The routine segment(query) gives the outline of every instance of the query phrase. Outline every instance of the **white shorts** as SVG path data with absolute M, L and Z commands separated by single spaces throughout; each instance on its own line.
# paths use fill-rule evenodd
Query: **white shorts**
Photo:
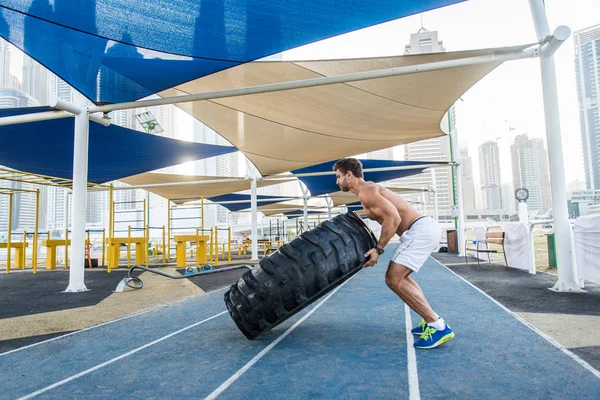
M 400 238 L 400 243 L 391 260 L 408 268 L 417 273 L 418 271 L 432 253 L 438 249 L 442 234 L 441 228 L 438 222 L 430 217 L 422 217 L 414 222 L 407 231 L 404 232 Z

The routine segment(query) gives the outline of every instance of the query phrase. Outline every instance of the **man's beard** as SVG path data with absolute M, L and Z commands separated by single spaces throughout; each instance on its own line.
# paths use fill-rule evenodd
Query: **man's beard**
M 350 188 L 347 186 L 340 185 L 340 187 L 341 191 L 346 192 L 350 191 Z

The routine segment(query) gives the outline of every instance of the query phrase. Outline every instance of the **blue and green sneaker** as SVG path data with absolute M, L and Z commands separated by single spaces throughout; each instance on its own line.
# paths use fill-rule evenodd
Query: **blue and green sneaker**
M 432 327 L 428 326 L 425 329 L 419 340 L 414 343 L 414 347 L 418 348 L 429 349 L 434 348 L 454 338 L 455 335 L 451 328 L 446 324 L 446 328 L 442 331 L 439 331 Z
M 422 318 L 418 326 L 410 330 L 413 335 L 420 336 L 424 333 L 427 325 L 426 321 L 423 319 Z M 443 322 L 444 322 L 444 319 L 442 318 L 439 319 Z

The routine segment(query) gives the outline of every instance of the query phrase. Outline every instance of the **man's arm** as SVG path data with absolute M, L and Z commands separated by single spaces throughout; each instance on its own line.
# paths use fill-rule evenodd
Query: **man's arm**
M 379 248 L 383 249 L 395 234 L 401 222 L 401 218 L 397 209 L 392 203 L 380 194 L 378 186 L 371 186 L 360 192 L 359 199 L 364 206 L 370 209 L 371 212 L 382 225 L 381 235 L 377 244 Z M 374 248 L 365 254 L 365 256 L 369 255 L 370 258 L 364 266 L 371 266 L 375 264 L 379 256 L 378 252 Z

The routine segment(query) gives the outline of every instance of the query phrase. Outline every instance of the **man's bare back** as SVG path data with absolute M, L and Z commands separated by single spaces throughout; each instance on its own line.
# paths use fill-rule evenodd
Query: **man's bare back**
M 369 181 L 370 182 L 365 182 L 365 185 L 361 187 L 358 195 L 361 200 L 361 192 L 363 200 L 367 196 L 371 197 L 371 192 L 376 191 L 380 195 L 387 200 L 396 208 L 401 219 L 401 221 L 396 231 L 399 236 L 409 228 L 411 224 L 422 216 L 418 211 L 399 195 L 386 188 Z M 380 225 L 383 221 L 383 217 L 379 216 L 372 212 L 371 207 L 361 201 L 367 217 L 380 223 Z M 377 203 L 377 195 L 375 200 Z

